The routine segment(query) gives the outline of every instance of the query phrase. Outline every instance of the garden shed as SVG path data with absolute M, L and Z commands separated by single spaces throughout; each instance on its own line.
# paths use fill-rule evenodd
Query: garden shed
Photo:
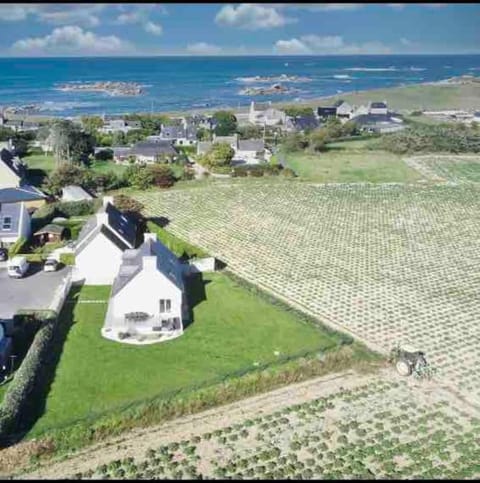
M 33 234 L 34 241 L 38 244 L 42 245 L 48 242 L 58 242 L 64 239 L 66 232 L 66 228 L 63 226 L 55 224 L 48 224 Z

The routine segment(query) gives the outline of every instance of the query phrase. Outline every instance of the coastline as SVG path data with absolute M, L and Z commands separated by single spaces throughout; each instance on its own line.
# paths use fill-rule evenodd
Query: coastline
M 409 91 L 415 91 L 419 89 L 425 89 L 430 87 L 440 89 L 471 88 L 478 91 L 473 96 L 473 102 L 464 103 L 472 109 L 480 109 L 480 78 L 475 76 L 476 82 L 467 83 L 448 83 L 449 78 L 436 81 L 431 81 L 391 87 L 348 91 L 337 94 L 317 97 L 298 101 L 285 101 L 271 102 L 272 107 L 280 108 L 291 105 L 310 107 L 324 106 L 339 99 L 343 99 L 352 102 L 355 97 L 371 97 L 373 101 L 377 97 L 402 94 Z M 210 107 L 171 111 L 165 110 L 127 112 L 114 114 L 119 116 L 132 114 L 151 115 L 183 116 L 195 114 L 205 114 L 220 110 L 229 110 L 239 114 L 244 114 L 248 112 L 250 102 L 256 100 L 252 98 L 243 106 L 222 105 Z M 428 100 L 425 100 L 426 105 L 421 105 L 426 96 L 417 93 L 420 103 L 412 98 L 412 107 L 404 108 L 395 105 L 395 101 L 387 98 L 388 103 L 397 111 L 404 112 L 422 108 L 453 109 L 466 109 L 469 108 L 452 104 L 448 104 L 449 100 L 445 100 L 445 105 L 440 106 L 428 105 Z M 77 120 L 84 116 L 93 116 L 97 114 L 84 114 L 76 116 L 47 115 L 35 114 L 28 115 L 22 114 L 11 114 L 8 118 L 14 120 L 24 120 L 36 122 L 43 122 L 51 120 L 66 118 Z

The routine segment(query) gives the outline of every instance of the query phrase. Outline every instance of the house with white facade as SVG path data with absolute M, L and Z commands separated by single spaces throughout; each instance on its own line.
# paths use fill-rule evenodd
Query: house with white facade
M 140 121 L 136 121 L 132 120 L 132 121 L 121 119 L 111 119 L 106 121 L 102 127 L 97 130 L 101 133 L 108 134 L 120 132 L 126 133 L 134 129 L 141 129 L 141 125 Z
M 334 105 L 336 108 L 336 114 L 338 118 L 347 120 L 350 119 L 352 114 L 354 110 L 353 106 L 346 102 L 341 100 L 338 100 Z
M 384 115 L 388 114 L 388 109 L 386 100 L 381 102 L 370 102 L 368 108 L 368 113 L 371 114 L 377 114 Z
M 26 206 L 25 202 L 9 203 L 4 203 L 0 202 L 0 247 L 8 246 L 16 242 L 22 237 L 28 239 L 31 233 L 31 219 Z
M 253 101 L 251 101 L 248 117 L 249 123 L 260 126 L 276 126 L 285 124 L 286 118 L 285 112 L 275 108 L 271 106 L 271 103 L 265 104 L 257 104 Z
M 174 145 L 181 146 L 194 146 L 197 142 L 197 128 L 193 125 L 185 123 L 181 125 L 161 125 L 161 129 L 159 139 L 162 140 L 172 141 Z
M 118 272 L 113 283 L 107 312 L 102 334 L 106 339 L 133 344 L 145 344 L 165 341 L 178 337 L 183 333 L 184 323 L 188 318 L 188 309 L 184 281 L 184 268 L 178 259 L 167 247 L 157 240 L 156 234 L 146 232 L 143 244 L 137 249 L 128 249 L 123 252 Z
M 263 139 L 249 139 L 247 140 L 239 140 L 237 144 L 237 148 L 232 162 L 233 165 L 238 164 L 257 164 L 264 161 L 266 152 L 265 148 L 265 144 Z
M 113 197 L 104 197 L 102 206 L 98 212 L 89 219 L 82 229 L 74 249 L 75 259 L 74 279 L 83 280 L 86 285 L 111 285 L 117 275 L 122 259 L 123 252 L 128 249 L 134 249 L 136 245 L 138 227 L 132 219 L 118 210 L 114 205 Z

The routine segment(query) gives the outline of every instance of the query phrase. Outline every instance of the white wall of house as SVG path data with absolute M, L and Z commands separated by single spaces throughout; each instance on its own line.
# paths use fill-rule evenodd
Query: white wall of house
M 31 231 L 31 218 L 25 205 L 22 201 L 21 205 L 22 205 L 20 218 L 19 225 L 19 237 L 23 237 L 27 239 L 30 237 Z
M 166 277 L 154 267 L 150 268 L 144 268 L 119 292 L 115 296 L 111 301 L 112 305 L 112 313 L 114 317 L 123 318 L 126 313 L 133 312 L 145 312 L 156 317 L 160 316 L 165 319 L 170 318 L 177 317 L 182 320 L 182 291 Z M 171 311 L 160 314 L 160 299 L 167 299 L 171 300 Z M 152 263 L 156 263 L 156 257 L 146 257 L 152 259 Z
M 248 162 L 248 161 L 259 160 L 263 159 L 264 157 L 263 153 L 257 153 L 257 151 L 237 150 L 235 150 L 235 154 L 234 159 L 242 159 Z
M 85 285 L 111 285 L 117 274 L 121 263 L 122 251 L 109 240 L 102 233 L 98 233 L 75 258 L 76 274 L 76 279 L 85 279 Z
M 0 160 L 0 189 L 5 188 L 14 187 L 18 187 L 20 184 L 20 177 L 8 166 L 4 162 Z

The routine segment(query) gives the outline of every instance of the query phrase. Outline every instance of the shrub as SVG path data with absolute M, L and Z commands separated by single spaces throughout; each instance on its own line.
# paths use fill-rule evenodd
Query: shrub
M 56 215 L 56 203 L 48 204 L 43 206 L 38 209 L 32 214 L 31 219 L 32 231 L 33 233 L 42 227 L 51 222 Z
M 75 254 L 71 253 L 62 253 L 60 256 L 60 263 L 61 263 L 67 266 L 74 266 L 75 264 Z
M 39 377 L 39 371 L 49 353 L 50 346 L 56 323 L 56 316 L 51 316 L 43 320 L 37 322 L 40 326 L 36 334 L 28 352 L 8 388 L 0 407 L 0 439 L 5 439 L 10 435 L 21 430 L 23 425 L 28 423 L 24 417 L 24 408 L 29 402 L 35 385 Z
M 87 200 L 68 202 L 59 202 L 52 204 L 56 209 L 55 216 L 60 216 L 68 218 L 70 217 L 91 215 L 97 211 L 101 204 L 101 199 L 95 199 L 93 200 Z
M 291 178 L 296 177 L 296 173 L 290 168 L 285 168 L 281 170 L 280 173 L 282 176 Z
M 10 259 L 22 251 L 27 241 L 25 237 L 20 237 L 17 241 L 10 246 L 8 250 L 8 255 Z

